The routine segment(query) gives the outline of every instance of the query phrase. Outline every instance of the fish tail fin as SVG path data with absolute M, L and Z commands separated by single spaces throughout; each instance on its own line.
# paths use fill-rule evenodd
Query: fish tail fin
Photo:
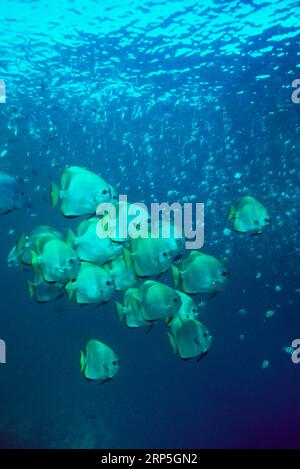
M 31 299 L 35 298 L 34 297 L 34 287 L 33 283 L 29 280 L 27 280 L 27 287 L 28 293 Z
M 137 312 L 141 310 L 141 302 L 136 298 L 131 298 L 130 300 L 131 306 L 133 310 L 133 311 Z
M 76 239 L 74 232 L 69 228 L 67 233 L 67 237 L 66 241 L 68 245 L 73 246 L 75 243 L 75 237 Z
M 229 221 L 234 219 L 236 215 L 236 211 L 234 207 L 232 206 L 231 205 L 230 211 L 228 215 L 227 220 Z
M 85 368 L 86 364 L 86 359 L 84 353 L 85 352 L 80 351 L 80 366 L 81 372 L 83 372 Z
M 179 286 L 181 278 L 181 272 L 177 266 L 172 265 L 172 273 L 173 281 L 176 289 Z
M 71 300 L 73 296 L 74 292 L 74 290 L 73 286 L 72 281 L 71 281 L 67 283 L 65 287 L 66 292 L 69 300 Z
M 173 334 L 168 333 L 168 337 L 173 351 L 176 355 L 177 351 L 177 348 L 175 340 L 173 336 L 171 335 Z
M 32 257 L 31 261 L 33 272 L 35 276 L 39 276 L 41 272 L 41 270 L 39 262 L 39 258 L 36 252 L 32 251 L 31 250 Z
M 31 251 L 31 261 L 32 265 L 40 263 L 39 262 L 38 255 L 35 251 Z
M 123 254 L 126 267 L 129 270 L 132 266 L 132 254 L 127 248 L 123 248 Z
M 123 305 L 119 302 L 115 301 L 116 309 L 118 318 L 120 322 L 122 322 L 124 315 L 124 309 Z
M 60 192 L 59 188 L 56 184 L 52 182 L 51 185 L 51 195 L 50 193 L 51 199 L 51 203 L 53 209 L 57 204 L 60 198 Z

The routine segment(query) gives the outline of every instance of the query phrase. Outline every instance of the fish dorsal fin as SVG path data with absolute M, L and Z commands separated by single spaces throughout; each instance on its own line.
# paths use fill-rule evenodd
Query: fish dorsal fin
M 258 202 L 257 199 L 256 200 L 253 196 L 248 195 L 244 196 L 241 200 L 245 203 L 249 203 Z
M 193 252 L 192 250 L 189 254 L 188 259 L 193 259 L 197 257 L 202 256 L 205 254 L 199 251 L 194 250 Z
M 140 310 L 141 306 L 141 300 L 138 294 L 135 294 L 131 296 L 129 300 L 130 305 L 133 311 L 138 312 Z
M 47 235 L 37 238 L 35 242 L 35 246 L 38 253 L 39 254 L 41 254 L 46 244 L 51 240 L 56 239 L 52 234 L 48 234 L 50 235 Z
M 239 203 L 238 207 L 238 211 L 242 210 L 245 206 L 255 204 L 259 204 L 259 203 L 254 197 L 247 195 L 243 197 L 242 198 Z
M 61 177 L 61 186 L 63 191 L 69 190 L 68 189 L 72 178 L 72 174 L 69 170 L 72 168 L 67 168 L 63 173 Z
M 146 280 L 140 285 L 139 290 L 140 296 L 142 299 L 148 289 L 154 285 L 155 285 L 159 282 L 157 282 L 153 280 Z

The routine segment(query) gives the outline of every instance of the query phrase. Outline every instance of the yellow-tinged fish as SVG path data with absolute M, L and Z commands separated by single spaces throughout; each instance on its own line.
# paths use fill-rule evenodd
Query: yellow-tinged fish
M 143 207 L 136 204 L 127 203 L 129 202 L 122 200 L 116 204 L 112 210 L 104 211 L 104 213 L 97 213 L 103 216 L 99 225 L 99 229 L 103 233 L 107 234 L 113 242 L 123 243 L 134 234 L 141 233 L 142 230 L 147 232 L 149 224 L 149 218 L 148 211 Z
M 113 259 L 122 253 L 122 245 L 113 242 L 109 237 L 103 238 L 99 238 L 97 231 L 97 226 L 99 222 L 99 218 L 93 218 L 84 221 L 78 226 L 77 237 L 70 228 L 68 231 L 67 241 L 74 247 L 80 259 L 84 261 L 93 262 L 101 265 Z
M 124 259 L 123 250 L 122 248 L 122 254 L 112 260 L 108 265 L 111 273 L 114 278 L 116 289 L 118 291 L 125 291 L 129 288 L 133 287 L 137 285 L 139 280 L 133 268 L 133 265 L 127 265 Z
M 108 269 L 86 262 L 82 262 L 78 275 L 76 280 L 69 282 L 66 286 L 66 291 L 70 300 L 75 292 L 76 297 L 77 304 L 102 304 L 107 302 L 113 295 L 115 288 L 114 280 Z
M 185 293 L 197 294 L 195 293 L 217 293 L 223 289 L 228 278 L 229 274 L 227 269 L 222 261 L 212 256 L 199 251 L 191 251 L 188 257 L 180 262 L 180 267 L 172 266 L 173 280 L 176 288 L 182 289 Z
M 182 255 L 184 251 L 185 247 L 185 240 L 183 236 L 182 238 L 181 231 L 181 226 L 179 230 L 173 222 L 168 222 L 170 221 L 162 219 L 151 223 L 151 233 L 159 236 L 159 237 L 164 243 L 166 247 L 166 251 L 170 252 L 171 256 L 175 258 Z
M 178 317 L 182 319 L 196 319 L 198 315 L 197 308 L 197 307 L 194 301 L 190 296 L 183 292 L 179 291 L 176 290 L 181 299 L 182 305 L 176 317 Z
M 168 245 L 164 240 L 157 238 L 152 238 L 144 238 L 130 239 L 130 251 L 124 248 L 124 256 L 126 264 L 129 265 L 132 263 L 137 276 L 144 277 L 157 275 L 167 271 L 170 268 L 175 257 L 172 253 Z
M 271 222 L 270 216 L 266 208 L 257 200 L 251 196 L 244 196 L 239 202 L 237 208 L 232 207 L 229 214 L 228 219 L 233 221 L 232 226 L 234 230 L 242 233 L 259 234 L 263 232 L 265 228 L 269 226 Z
M 52 183 L 51 192 L 51 199 L 53 208 L 60 200 L 62 201 L 61 210 L 64 216 L 70 216 L 91 215 L 96 213 L 99 204 L 111 201 L 111 187 L 99 176 L 84 168 L 72 166 L 65 170 L 61 179 L 61 188 L 60 190 L 56 184 Z
M 45 281 L 41 274 L 36 277 L 33 281 L 27 280 L 27 285 L 28 291 L 30 298 L 34 298 L 38 303 L 42 303 L 50 301 L 58 298 L 64 295 L 64 283 L 58 282 L 54 282 L 50 283 Z
M 35 272 L 41 270 L 45 281 L 50 282 L 65 282 L 74 279 L 77 275 L 80 268 L 80 261 L 72 247 L 62 240 L 55 237 L 51 233 L 51 235 L 38 238 L 35 243 L 36 252 L 32 250 L 32 266 Z
M 32 262 L 32 252 L 35 248 L 35 244 L 38 238 L 46 237 L 48 240 L 52 236 L 57 239 L 63 239 L 63 235 L 55 229 L 49 226 L 45 225 L 41 225 L 32 230 L 29 235 L 21 234 L 16 244 L 15 249 L 15 253 L 19 258 L 22 264 L 26 265 L 31 266 Z
M 137 302 L 135 308 L 136 312 L 139 309 L 144 320 L 152 322 L 161 319 L 168 323 L 178 314 L 182 304 L 179 294 L 173 289 L 167 285 L 151 280 L 147 280 L 141 284 L 139 288 L 140 302 Z
M 212 342 L 212 337 L 210 334 L 208 329 L 200 322 L 194 319 L 183 319 L 178 317 L 173 319 L 170 325 L 170 332 L 167 333 L 173 350 L 180 358 L 184 359 L 199 358 L 206 354 L 207 354 Z
M 125 321 L 126 325 L 130 328 L 135 328 L 142 327 L 150 323 L 144 319 L 141 313 L 141 309 L 140 305 L 141 305 L 139 289 L 137 288 L 130 288 L 124 293 L 123 306 L 120 302 L 115 302 L 117 311 L 117 314 L 120 321 Z
M 80 361 L 81 371 L 87 380 L 100 380 L 102 383 L 111 379 L 116 375 L 119 370 L 119 361 L 117 356 L 113 350 L 108 346 L 100 341 L 92 339 L 87 343 L 85 353 L 81 351 L 80 356 Z

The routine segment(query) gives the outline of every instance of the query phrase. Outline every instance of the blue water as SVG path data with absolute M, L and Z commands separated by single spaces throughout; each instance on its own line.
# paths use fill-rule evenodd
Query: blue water
M 300 105 L 291 102 L 292 81 L 300 77 L 299 38 L 300 15 L 298 1 L 240 1 L 82 0 L 1 0 L 0 77 L 6 82 L 7 104 L 0 104 L 0 170 L 23 177 L 27 206 L 0 217 L 0 336 L 7 344 L 7 364 L 0 366 L 0 447 L 45 448 L 199 448 L 300 447 L 300 411 L 299 402 L 300 368 L 283 349 L 300 336 L 299 255 L 299 154 Z M 7 268 L 7 254 L 22 232 L 28 233 L 39 224 L 52 225 L 63 231 L 78 225 L 78 220 L 66 219 L 48 203 L 50 182 L 58 180 L 66 165 L 83 166 L 97 172 L 132 201 L 189 201 L 192 195 L 205 204 L 205 252 L 227 257 L 231 278 L 224 291 L 210 300 L 199 316 L 214 336 L 212 348 L 202 361 L 182 361 L 172 352 L 163 325 L 156 325 L 148 335 L 144 329 L 129 330 L 116 319 L 113 302 L 103 306 L 82 308 L 64 298 L 40 306 L 28 297 L 24 273 Z M 79 352 L 93 336 L 111 345 L 120 357 L 120 371 L 114 379 L 102 385 L 85 381 L 79 370 Z M 272 226 L 260 236 L 251 237 L 229 231 L 226 220 L 230 205 L 248 192 L 264 203 L 272 216 Z M 265 322 L 265 312 L 274 309 L 276 314 Z M 264 360 L 270 361 L 266 369 L 261 368 Z

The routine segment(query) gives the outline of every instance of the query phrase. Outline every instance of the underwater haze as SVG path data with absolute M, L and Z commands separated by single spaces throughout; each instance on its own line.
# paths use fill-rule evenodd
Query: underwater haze
M 0 216 L 0 337 L 6 344 L 6 364 L 0 364 L 0 448 L 300 448 L 300 364 L 293 363 L 291 345 L 300 335 L 300 289 L 299 234 L 300 104 L 292 99 L 292 82 L 300 77 L 300 12 L 297 0 L 252 0 L 246 1 L 180 0 L 1 0 L 0 77 L 5 82 L 6 102 L 0 103 L 0 171 L 15 177 L 22 190 L 23 204 Z M 9 266 L 6 257 L 22 233 L 30 233 L 37 225 L 50 225 L 65 234 L 85 218 L 65 218 L 59 209 L 50 207 L 50 182 L 58 183 L 67 166 L 80 166 L 101 175 L 119 194 L 126 194 L 131 202 L 200 202 L 205 204 L 205 253 L 224 259 L 230 275 L 224 290 L 216 295 L 200 294 L 192 297 L 199 306 L 199 316 L 214 338 L 208 354 L 200 360 L 181 360 L 172 350 L 164 324 L 158 323 L 150 330 L 139 328 L 131 330 L 117 318 L 113 300 L 102 306 L 80 306 L 65 296 L 42 304 L 29 297 L 25 280 L 29 274 Z M 80 370 L 80 352 L 92 338 L 110 345 L 119 358 L 119 371 L 109 382 L 86 381 Z M 272 223 L 258 236 L 235 232 L 226 218 L 230 210 L 245 194 L 256 198 L 267 208 Z M 159 280 L 173 285 L 169 271 Z

